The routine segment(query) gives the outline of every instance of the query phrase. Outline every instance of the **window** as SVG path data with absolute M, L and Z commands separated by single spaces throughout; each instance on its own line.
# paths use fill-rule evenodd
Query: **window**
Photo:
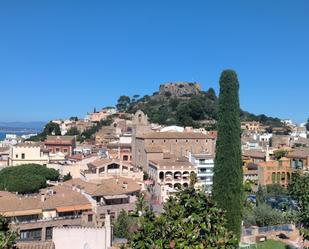
M 53 228 L 52 227 L 48 227 L 46 228 L 46 232 L 45 239 L 48 240 L 52 240 L 52 234 Z
M 41 240 L 41 229 L 34 229 L 32 230 L 21 231 L 20 233 L 20 239 L 23 240 Z
M 188 139 L 186 139 L 186 143 L 188 143 Z
M 68 152 L 68 149 L 65 149 L 63 150 L 65 154 L 66 153 Z
M 154 140 L 151 141 L 153 145 L 154 141 Z
M 198 141 L 200 140 L 196 139 L 196 143 L 200 142 Z
M 15 157 L 18 158 L 18 154 L 17 153 Z
M 25 159 L 25 153 L 22 153 L 21 156 L 22 159 Z
M 166 140 L 164 138 L 163 142 L 166 143 Z
M 56 148 L 56 152 L 59 152 L 60 150 L 60 148 Z
M 88 216 L 88 222 L 92 222 L 93 220 L 93 216 L 94 215 L 90 214 Z
M 175 142 L 178 143 L 178 140 L 176 138 Z
M 123 157 L 123 161 L 128 161 L 128 155 L 124 155 Z

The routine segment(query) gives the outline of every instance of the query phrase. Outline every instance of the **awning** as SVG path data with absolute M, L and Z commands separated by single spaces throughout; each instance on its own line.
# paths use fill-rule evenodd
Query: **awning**
M 76 205 L 61 207 L 56 208 L 57 212 L 67 212 L 74 211 L 85 210 L 92 209 L 92 208 L 91 204 L 85 204 L 83 205 Z
M 116 195 L 112 196 L 104 196 L 104 199 L 108 199 L 106 200 L 111 199 L 121 199 L 128 198 L 128 196 L 126 195 Z
M 31 215 L 41 214 L 42 213 L 42 209 L 35 209 L 31 210 L 27 210 L 15 211 L 3 212 L 2 215 L 6 217 L 24 216 Z

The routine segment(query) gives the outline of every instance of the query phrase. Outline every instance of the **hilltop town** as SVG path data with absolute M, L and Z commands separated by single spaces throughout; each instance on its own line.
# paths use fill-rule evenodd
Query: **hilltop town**
M 89 113 L 83 118 L 73 117 L 66 119 L 51 120 L 40 134 L 21 137 L 14 135 L 7 135 L 0 145 L 0 215 L 8 219 L 12 227 L 18 230 L 17 245 L 19 249 L 36 248 L 70 248 L 70 241 L 74 240 L 77 245 L 87 244 L 92 248 L 104 249 L 113 246 L 117 248 L 129 240 L 130 236 L 121 232 L 119 223 L 126 214 L 134 214 L 141 195 L 157 214 L 162 213 L 164 204 L 179 191 L 190 186 L 193 174 L 197 177 L 193 187 L 211 197 L 212 192 L 217 138 L 217 117 L 208 115 L 198 118 L 191 116 L 193 123 L 179 122 L 172 124 L 173 118 L 167 122 L 153 122 L 154 112 L 151 120 L 147 114 L 146 101 L 160 101 L 161 97 L 179 101 L 177 111 L 185 102 L 190 104 L 191 98 L 198 97 L 212 99 L 208 106 L 217 103 L 217 96 L 210 90 L 204 93 L 199 84 L 179 82 L 160 85 L 159 92 L 151 97 L 138 97 L 134 100 L 128 100 L 124 96 L 120 97 L 116 107 L 109 107 Z M 295 203 L 283 195 L 294 174 L 307 172 L 309 165 L 309 150 L 308 125 L 298 125 L 289 120 L 279 120 L 270 118 L 260 121 L 250 119 L 246 116 L 241 123 L 241 144 L 243 179 L 249 208 L 244 218 L 244 230 L 242 241 L 256 241 L 255 233 L 277 239 L 272 231 L 263 233 L 256 230 L 256 226 L 285 225 L 285 219 L 263 223 L 252 211 L 256 205 L 259 191 L 266 191 L 265 201 L 280 215 L 283 206 L 295 208 Z M 287 225 L 293 243 L 295 225 Z M 125 229 L 135 229 L 128 225 Z M 274 195 L 274 190 L 281 194 Z M 268 186 L 276 186 L 276 190 Z M 155 100 L 157 95 L 162 96 Z M 43 172 L 40 167 L 47 170 Z

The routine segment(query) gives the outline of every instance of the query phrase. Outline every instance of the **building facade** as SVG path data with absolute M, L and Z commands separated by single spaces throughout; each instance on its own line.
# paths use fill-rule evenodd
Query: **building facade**
M 156 199 L 161 203 L 165 202 L 170 196 L 178 191 L 182 188 L 188 187 L 190 183 L 190 174 L 196 174 L 197 170 L 193 164 L 189 162 L 187 158 L 178 158 L 180 159 L 172 158 L 167 159 L 159 160 L 150 160 L 149 162 L 148 173 L 150 178 L 153 182 L 152 187 L 151 185 L 151 190 Z
M 46 150 L 42 144 L 38 143 L 21 143 L 14 146 L 11 146 L 10 151 L 10 153 L 8 161 L 9 166 L 15 166 L 23 164 L 32 164 L 32 163 L 36 164 L 47 165 L 49 162 L 49 154 L 48 150 Z
M 214 155 L 206 154 L 192 154 L 190 153 L 189 157 L 189 161 L 196 167 L 198 183 L 196 184 L 207 193 L 209 194 L 212 192 L 213 180 L 214 170 L 213 172 L 214 166 Z
M 76 140 L 74 136 L 47 136 L 47 138 L 44 142 L 45 145 L 49 152 L 53 154 L 61 153 L 65 155 L 66 156 L 72 156 L 75 148 L 76 148 Z

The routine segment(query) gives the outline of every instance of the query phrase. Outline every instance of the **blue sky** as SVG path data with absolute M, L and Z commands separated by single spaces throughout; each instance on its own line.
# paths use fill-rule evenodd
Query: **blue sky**
M 240 0 L 186 1 L 180 0 L 124 1 L 34 0 L 2 0 L 0 4 L 0 76 L 1 96 L 0 121 L 35 121 L 76 115 L 83 116 L 94 108 L 115 104 L 119 95 L 150 94 L 157 90 L 160 83 L 174 81 L 196 81 L 201 83 L 205 90 L 213 86 L 218 93 L 218 80 L 222 69 L 234 68 L 239 75 L 241 105 L 243 109 L 258 114 L 263 113 L 302 122 L 309 116 L 309 58 L 309 0 Z

